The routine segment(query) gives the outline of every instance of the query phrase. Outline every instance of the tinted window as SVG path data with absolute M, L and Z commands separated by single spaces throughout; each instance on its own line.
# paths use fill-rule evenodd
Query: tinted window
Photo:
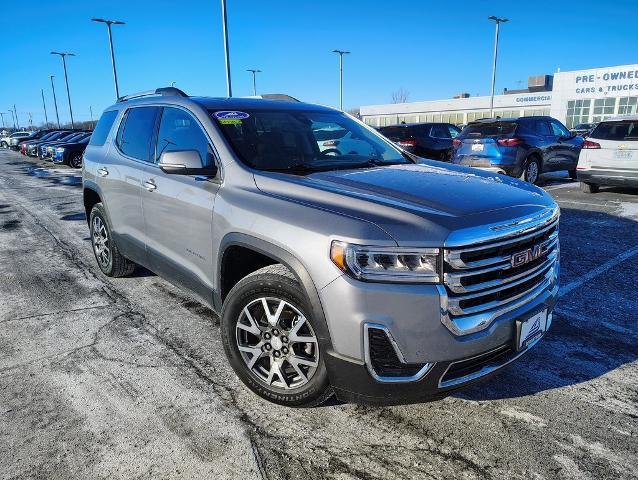
M 543 136 L 548 136 L 552 135 L 548 122 L 544 120 L 536 120 L 534 123 L 534 130 L 536 134 Z
M 557 136 L 570 136 L 570 134 L 568 130 L 561 124 L 557 121 L 555 120 L 550 121 L 552 129 L 554 135 Z
M 209 157 L 209 143 L 205 134 L 195 119 L 188 113 L 180 109 L 167 107 L 163 109 L 162 117 L 159 131 L 156 152 L 156 157 L 159 158 L 163 152 L 190 150 L 197 150 L 200 154 L 203 164 L 206 165 Z
M 317 128 L 312 131 L 317 141 L 335 140 L 343 137 L 347 134 L 347 130 L 340 128 L 330 128 L 330 126 L 326 124 L 319 124 Z
M 591 135 L 592 138 L 603 140 L 628 141 L 629 140 L 634 141 L 638 141 L 638 121 L 622 121 L 618 122 L 604 122 L 599 124 L 594 130 Z
M 150 151 L 151 141 L 159 107 L 138 107 L 129 109 L 121 123 L 117 135 L 116 144 L 125 155 L 144 161 L 150 161 Z
M 450 135 L 451 138 L 456 138 L 461 132 L 461 130 L 457 127 L 453 125 L 449 124 L 450 125 L 447 125 Z
M 470 137 L 479 137 L 504 136 L 513 135 L 516 129 L 516 123 L 510 122 L 482 122 L 478 123 L 472 123 L 466 126 L 462 133 L 463 136 Z
M 443 124 L 438 124 L 440 125 L 433 125 L 431 128 L 430 136 L 434 138 L 440 138 L 449 139 L 451 138 L 450 131 L 447 125 Z
M 411 136 L 411 132 L 409 132 L 407 127 L 383 127 L 378 130 L 384 135 L 389 138 L 394 140 L 407 138 Z
M 91 137 L 90 144 L 93 145 L 100 146 L 104 144 L 114 122 L 118 112 L 116 111 L 108 111 L 103 113 L 96 126 Z

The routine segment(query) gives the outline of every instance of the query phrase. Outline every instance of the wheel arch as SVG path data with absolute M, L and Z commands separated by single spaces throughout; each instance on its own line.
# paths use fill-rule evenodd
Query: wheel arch
M 86 181 L 83 187 L 83 203 L 85 208 L 86 220 L 88 224 L 92 208 L 97 203 L 103 202 L 101 193 L 98 186 L 94 182 Z

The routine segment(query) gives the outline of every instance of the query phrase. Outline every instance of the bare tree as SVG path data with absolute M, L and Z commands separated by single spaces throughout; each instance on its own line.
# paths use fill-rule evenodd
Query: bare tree
M 392 93 L 392 102 L 396 104 L 399 103 L 405 103 L 408 101 L 409 97 L 409 92 L 403 88 L 401 87 L 396 91 Z

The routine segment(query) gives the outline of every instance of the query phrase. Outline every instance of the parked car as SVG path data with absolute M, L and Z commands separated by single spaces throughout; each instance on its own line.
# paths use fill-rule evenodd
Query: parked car
M 72 131 L 68 130 L 56 130 L 48 134 L 37 140 L 33 141 L 26 142 L 25 151 L 28 156 L 38 156 L 39 152 L 38 149 L 41 144 L 48 142 L 54 141 L 67 135 Z
M 84 154 L 83 195 L 93 251 L 99 268 L 107 277 L 127 276 L 140 264 L 193 293 L 220 315 L 222 341 L 229 363 L 250 390 L 271 401 L 290 406 L 318 405 L 334 392 L 341 400 L 368 403 L 397 403 L 438 398 L 496 372 L 535 346 L 550 326 L 558 291 L 558 207 L 549 194 L 536 186 L 492 173 L 428 160 L 418 161 L 363 123 L 336 109 L 298 102 L 240 98 L 192 98 L 171 87 L 121 99 L 102 114 Z M 361 151 L 328 155 L 320 150 L 313 126 L 345 130 L 361 141 Z
M 570 130 L 572 134 L 577 135 L 584 137 L 588 136 L 592 130 L 596 127 L 597 123 L 582 123 L 577 125 Z
M 25 144 L 30 141 L 35 141 L 39 140 L 49 133 L 55 131 L 52 129 L 43 129 L 33 132 L 27 137 L 19 138 L 14 149 L 19 151 L 23 154 L 25 154 Z
M 63 143 L 56 146 L 52 159 L 54 163 L 62 164 L 66 164 L 73 168 L 82 168 L 82 162 L 83 154 L 90 139 L 90 135 L 89 135 L 71 143 Z
M 423 123 L 419 124 L 402 124 L 393 126 L 381 127 L 379 130 L 382 134 L 405 150 L 415 155 L 425 158 L 447 161 L 451 159 L 453 140 L 460 134 L 461 130 L 453 124 L 443 123 Z
M 0 138 L 0 148 L 9 148 L 14 141 L 18 141 L 29 136 L 33 132 L 23 131 L 18 131 L 20 132 L 15 132 Z
M 579 153 L 583 143 L 583 138 L 572 134 L 559 120 L 546 116 L 531 117 L 484 119 L 469 123 L 454 141 L 454 163 L 494 171 L 523 179 L 533 184 L 537 183 L 542 173 L 567 169 L 571 178 L 576 178 L 576 167 Z
M 78 141 L 88 136 L 90 136 L 90 132 L 79 131 L 75 131 L 64 137 L 59 138 L 58 140 L 40 145 L 39 150 L 39 158 L 44 159 L 51 160 L 57 146 L 66 143 L 70 143 Z
M 578 179 L 581 183 L 581 190 L 586 193 L 595 193 L 603 185 L 638 187 L 638 115 L 610 117 L 597 125 L 590 135 L 584 142 L 578 163 L 577 172 Z
M 320 151 L 326 155 L 335 155 L 360 154 L 366 151 L 371 155 L 373 154 L 372 146 L 346 129 L 340 128 L 335 128 L 333 124 L 327 126 L 319 124 L 313 126 L 313 133 Z

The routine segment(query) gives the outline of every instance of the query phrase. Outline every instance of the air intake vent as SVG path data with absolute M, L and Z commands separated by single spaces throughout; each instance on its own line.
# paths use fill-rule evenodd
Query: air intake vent
M 378 376 L 395 378 L 406 377 L 411 377 L 417 374 L 424 366 L 424 364 L 409 364 L 401 362 L 388 336 L 384 330 L 376 328 L 368 328 L 368 344 L 371 367 Z

